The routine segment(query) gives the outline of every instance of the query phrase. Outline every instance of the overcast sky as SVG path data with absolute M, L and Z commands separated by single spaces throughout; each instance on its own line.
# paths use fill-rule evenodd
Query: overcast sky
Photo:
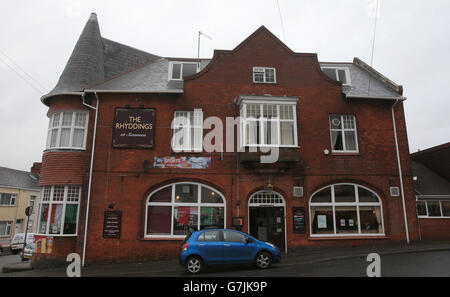
M 320 61 L 338 61 L 351 62 L 355 56 L 370 64 L 377 0 L 277 0 L 261 0 L 254 1 L 232 0 L 148 1 L 38 0 L 3 1 L 0 16 L 0 85 L 1 89 L 0 122 L 1 141 L 0 150 L 0 166 L 28 171 L 33 162 L 41 161 L 47 135 L 48 119 L 46 115 L 48 108 L 39 101 L 40 97 L 54 87 L 91 12 L 96 12 L 103 37 L 161 56 L 172 57 L 197 57 L 197 35 L 199 30 L 213 38 L 202 38 L 201 57 L 211 58 L 214 49 L 232 49 L 263 24 L 295 52 L 317 53 Z M 408 98 L 405 105 L 410 151 L 421 150 L 450 141 L 450 17 L 450 1 L 446 0 L 380 0 L 374 52 L 373 67 L 396 83 L 404 86 L 404 95 Z

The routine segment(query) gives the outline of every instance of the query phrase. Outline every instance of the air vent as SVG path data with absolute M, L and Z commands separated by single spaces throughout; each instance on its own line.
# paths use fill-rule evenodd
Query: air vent
M 304 193 L 304 188 L 300 186 L 294 186 L 293 191 L 293 196 L 296 197 L 303 197 Z
M 390 196 L 392 197 L 396 197 L 400 196 L 400 192 L 399 187 L 395 186 L 391 186 L 390 189 Z

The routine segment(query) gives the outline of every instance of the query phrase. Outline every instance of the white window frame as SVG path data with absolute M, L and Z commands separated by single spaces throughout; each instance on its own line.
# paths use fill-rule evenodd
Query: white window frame
M 0 221 L 0 223 L 6 223 L 5 231 L 9 231 L 8 230 L 10 231 L 4 234 L 0 234 L 0 237 L 9 237 L 11 234 L 12 227 L 13 223 L 13 221 Z
M 350 72 L 348 67 L 337 67 L 325 66 L 320 68 L 323 69 L 321 70 L 328 69 L 335 70 L 337 81 L 341 81 L 341 79 L 339 75 L 339 70 L 343 70 L 345 73 L 346 82 L 345 84 L 343 83 L 344 86 L 351 86 Z
M 185 238 L 186 235 L 174 235 L 174 223 L 173 225 L 174 208 L 179 206 L 188 207 L 198 207 L 198 217 L 197 226 L 200 227 L 201 219 L 201 207 L 222 207 L 224 211 L 224 228 L 226 228 L 226 222 L 227 218 L 226 211 L 226 200 L 224 195 L 218 190 L 204 184 L 193 182 L 177 182 L 159 188 L 153 191 L 148 197 L 146 201 L 145 219 L 144 238 L 171 238 L 180 239 Z M 171 234 L 147 234 L 148 228 L 148 206 L 171 206 Z M 188 203 L 176 202 L 176 197 L 175 193 L 176 185 L 180 184 L 187 185 L 197 185 L 197 202 L 192 203 Z M 222 199 L 222 203 L 201 203 L 201 188 L 204 187 L 219 194 L 220 198 Z M 171 186 L 172 195 L 171 193 L 171 202 L 150 202 L 151 197 L 156 193 Z
M 73 236 L 77 236 L 78 232 L 78 228 L 82 187 L 75 185 L 55 185 L 53 186 L 44 186 L 41 192 L 41 197 L 39 205 L 38 218 L 36 234 L 50 236 L 64 237 Z M 64 228 L 66 209 L 66 205 L 77 205 L 76 228 L 74 234 L 63 234 Z M 50 233 L 50 226 L 51 214 L 53 205 L 63 205 L 60 232 L 60 234 Z M 42 205 L 44 204 L 48 204 L 48 212 L 46 224 L 46 232 L 44 233 L 40 232 L 41 228 L 41 218 L 40 220 Z M 64 187 L 63 200 L 61 201 L 55 201 L 54 198 L 55 187 L 59 187 L 60 186 Z M 68 196 L 70 187 L 78 187 L 78 197 L 74 198 L 78 201 L 69 201 Z
M 242 99 L 240 110 L 241 116 L 241 138 L 240 147 L 275 147 L 298 148 L 297 119 L 296 104 L 298 100 L 288 100 L 284 101 L 280 100 L 256 100 Z M 290 145 L 281 145 L 281 122 L 292 122 L 294 131 L 294 144 Z M 277 144 L 266 144 L 266 141 L 264 133 L 264 123 L 268 121 L 275 122 L 277 126 Z M 247 144 L 247 124 L 251 122 L 259 122 L 259 127 L 260 143 L 254 144 Z M 262 117 L 264 105 L 269 105 L 276 106 L 277 113 L 277 117 L 269 119 Z M 247 117 L 247 106 L 250 104 L 254 104 L 259 105 L 260 113 L 259 112 L 260 118 Z M 293 119 L 280 119 L 280 106 L 288 106 L 292 107 Z
M 442 201 L 450 202 L 450 200 L 429 199 L 418 199 L 416 196 L 416 210 L 417 208 L 417 203 L 419 202 L 423 202 L 425 203 L 426 211 L 427 214 L 425 215 L 419 215 L 418 213 L 418 218 L 437 219 L 450 219 L 450 216 L 444 216 L 442 208 Z M 429 215 L 428 202 L 439 202 L 440 214 L 440 216 L 431 216 Z
M 253 83 L 270 83 L 274 84 L 277 82 L 276 75 L 276 68 L 272 67 L 262 67 L 254 66 L 253 69 L 252 76 L 253 74 Z M 266 70 L 273 70 L 273 73 L 274 81 L 267 81 Z M 263 75 L 263 81 L 256 81 L 255 78 L 255 73 L 262 73 Z
M 173 134 L 171 144 L 172 142 L 172 150 L 175 152 L 203 152 L 203 113 L 202 109 L 196 109 L 192 110 L 174 111 L 174 118 L 172 122 L 172 126 Z M 179 140 L 180 134 L 182 134 L 183 140 L 183 145 L 179 145 Z M 177 132 L 176 129 L 180 129 L 181 127 L 183 132 Z M 194 136 L 192 136 L 191 129 L 194 129 Z M 184 112 L 188 116 L 186 117 L 183 116 Z M 190 123 L 192 118 L 192 124 Z
M 169 63 L 168 80 L 171 81 L 171 80 L 178 81 L 183 81 L 183 70 L 184 64 L 192 64 L 196 65 L 196 73 L 200 72 L 199 71 L 199 64 L 198 62 L 182 61 L 170 61 Z M 178 78 L 173 78 L 173 65 L 175 65 L 176 64 L 180 64 L 180 77 Z
M 85 111 L 59 111 L 53 113 L 49 115 L 50 119 L 49 120 L 48 132 L 47 136 L 46 149 L 68 149 L 85 150 L 86 146 L 88 126 L 89 120 L 89 113 Z M 81 147 L 73 146 L 73 138 L 75 129 L 79 129 L 84 131 L 83 136 L 83 142 Z M 69 146 L 61 146 L 61 137 L 62 129 L 70 129 L 69 142 Z M 83 126 L 76 125 L 76 114 L 83 114 L 86 116 L 85 125 Z M 63 118 L 65 113 L 71 114 L 71 125 L 63 125 Z M 52 137 L 53 131 L 57 131 L 56 132 L 55 146 L 51 146 L 52 141 Z M 55 118 L 58 114 L 58 122 L 54 124 Z
M 355 115 L 345 114 L 329 114 L 329 123 L 330 137 L 331 149 L 333 153 L 359 153 L 358 135 L 357 130 L 356 116 Z M 341 132 L 342 141 L 343 145 L 343 150 L 336 150 L 334 149 L 332 133 L 333 131 L 336 132 Z M 356 149 L 354 150 L 348 150 L 345 138 L 345 132 L 354 132 L 355 136 L 355 145 Z M 331 117 L 332 116 L 340 116 L 341 125 L 340 129 L 336 128 L 332 128 Z M 345 128 L 344 123 L 344 117 L 352 117 L 353 119 L 354 128 L 353 129 L 347 128 Z
M 11 195 L 10 198 L 10 203 L 8 204 L 0 204 L 0 207 L 5 206 L 16 206 L 17 198 L 17 194 L 13 193 L 0 193 L 0 203 L 1 201 L 1 196 L 4 195 Z
M 385 236 L 385 225 L 384 218 L 382 201 L 378 194 L 372 190 L 366 187 L 362 186 L 358 184 L 350 183 L 337 183 L 322 188 L 314 192 L 311 196 L 309 200 L 309 217 L 310 237 L 356 237 Z M 336 207 L 344 207 L 346 206 L 356 207 L 357 216 L 358 222 L 358 233 L 336 233 Z M 334 234 L 313 234 L 313 224 L 311 212 L 311 207 L 331 207 L 333 214 L 333 230 Z M 380 211 L 382 228 L 382 233 L 362 233 L 361 231 L 360 208 L 365 206 L 379 207 Z M 355 194 L 355 202 L 335 202 L 335 194 L 334 187 L 342 185 L 354 186 Z M 323 203 L 312 203 L 311 201 L 317 193 L 326 189 L 331 187 L 331 202 Z M 375 194 L 379 202 L 359 202 L 359 198 L 358 187 L 362 188 Z

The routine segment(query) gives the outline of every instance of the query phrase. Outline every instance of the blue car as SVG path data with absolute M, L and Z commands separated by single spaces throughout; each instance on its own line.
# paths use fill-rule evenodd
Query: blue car
M 180 264 L 185 267 L 187 271 L 193 274 L 199 273 L 205 267 L 214 265 L 237 264 L 256 264 L 257 267 L 263 269 L 269 268 L 272 264 L 280 261 L 281 257 L 280 251 L 276 246 L 271 243 L 261 241 L 245 233 L 239 231 L 227 229 L 214 229 L 208 230 L 195 231 L 187 235 L 181 247 L 181 252 L 179 258 Z

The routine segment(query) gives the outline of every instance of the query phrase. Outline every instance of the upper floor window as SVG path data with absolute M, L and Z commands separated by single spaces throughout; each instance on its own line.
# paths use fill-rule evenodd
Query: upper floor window
M 169 63 L 169 80 L 182 80 L 186 77 L 194 74 L 198 72 L 198 63 L 194 62 L 175 62 L 175 61 Z
M 57 149 L 61 148 L 72 149 L 85 149 L 88 123 L 88 112 L 58 112 L 52 114 L 50 117 L 50 121 L 48 130 L 47 149 Z
M 0 206 L 14 206 L 16 203 L 16 194 L 4 193 L 0 193 Z
M 333 153 L 334 152 L 347 152 L 354 153 L 358 152 L 357 134 L 355 116 L 353 115 L 339 115 L 333 114 L 329 116 L 330 125 L 331 143 Z
M 243 140 L 241 143 L 245 146 L 269 146 L 290 147 L 297 146 L 296 103 L 256 103 L 244 101 L 241 106 L 241 116 L 242 120 L 241 131 L 241 135 Z
M 201 109 L 195 109 L 192 111 L 175 111 L 174 115 L 174 119 L 172 125 L 173 130 L 172 145 L 172 149 L 175 151 L 202 151 L 203 143 L 203 113 Z
M 61 235 L 77 235 L 77 228 L 79 209 L 79 205 L 81 197 L 81 186 L 63 185 L 59 185 L 55 186 L 43 186 L 38 221 L 38 234 Z
M 276 83 L 276 73 L 275 68 L 265 67 L 253 67 L 253 82 L 256 83 Z
M 338 81 L 342 82 L 343 85 L 351 85 L 349 72 L 349 68 L 345 67 L 326 67 L 322 68 L 322 70 L 326 75 L 335 80 Z

